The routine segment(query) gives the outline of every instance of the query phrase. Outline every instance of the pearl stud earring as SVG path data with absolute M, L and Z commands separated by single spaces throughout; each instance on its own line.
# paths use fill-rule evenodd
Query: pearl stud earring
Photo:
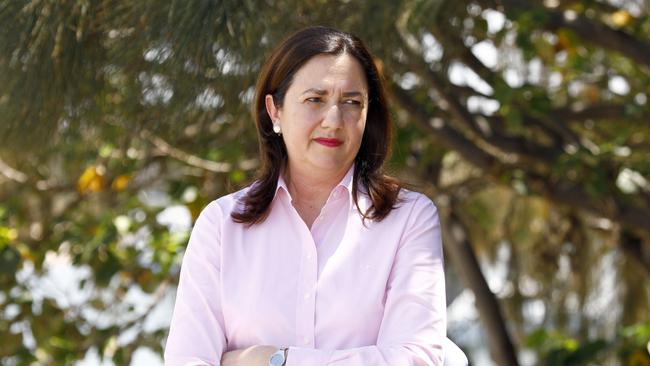
M 281 135 L 281 129 L 280 125 L 276 123 L 277 124 L 273 124 L 273 130 L 276 134 Z

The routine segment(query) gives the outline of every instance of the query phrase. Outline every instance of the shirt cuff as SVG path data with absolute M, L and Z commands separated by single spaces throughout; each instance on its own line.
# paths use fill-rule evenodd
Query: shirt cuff
M 323 350 L 310 348 L 294 347 L 289 347 L 288 352 L 287 360 L 285 366 L 302 366 L 306 365 L 315 366 L 321 366 L 325 365 L 330 358 L 330 356 L 333 351 L 329 350 Z

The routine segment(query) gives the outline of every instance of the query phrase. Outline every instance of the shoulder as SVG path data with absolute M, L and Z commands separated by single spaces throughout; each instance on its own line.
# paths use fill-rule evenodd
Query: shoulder
M 396 220 L 400 221 L 412 216 L 419 217 L 424 214 L 429 214 L 426 216 L 435 216 L 437 213 L 437 208 L 431 199 L 424 194 L 401 186 L 397 194 L 397 197 L 390 212 L 384 220 L 392 221 Z M 359 212 L 364 212 L 370 208 L 373 203 L 371 198 L 366 189 L 360 185 L 358 187 L 358 208 Z
M 213 201 L 216 204 L 221 208 L 224 214 L 228 216 L 235 210 L 239 209 L 242 201 L 246 196 L 249 191 L 253 185 L 249 185 L 249 186 L 229 194 L 223 196 Z
M 240 203 L 252 186 L 251 184 L 249 186 L 229 194 L 222 196 L 211 201 L 203 208 L 199 217 L 206 216 L 215 220 L 220 220 L 224 218 L 229 218 L 232 212 L 240 208 Z
M 409 245 L 415 245 L 419 242 L 427 247 L 433 245 L 439 249 L 441 246 L 441 232 L 440 219 L 437 207 L 429 197 L 424 194 L 406 189 L 403 189 L 399 196 L 401 204 L 402 216 L 404 217 L 403 226 L 403 235 L 400 241 L 400 248 Z
M 413 214 L 421 214 L 426 212 L 431 213 L 437 213 L 437 208 L 433 202 L 429 197 L 422 193 L 415 191 L 410 190 L 406 188 L 401 188 L 399 194 L 398 193 L 397 209 L 409 210 Z

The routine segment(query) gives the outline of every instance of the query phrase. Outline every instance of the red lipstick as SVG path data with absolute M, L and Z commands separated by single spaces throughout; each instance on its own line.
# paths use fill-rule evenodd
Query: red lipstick
M 313 139 L 318 143 L 328 147 L 335 147 L 339 146 L 343 143 L 342 141 L 335 138 L 315 138 L 317 139 Z

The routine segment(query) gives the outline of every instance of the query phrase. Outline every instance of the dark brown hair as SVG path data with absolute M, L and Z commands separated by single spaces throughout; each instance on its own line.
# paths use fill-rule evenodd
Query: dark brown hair
M 389 155 L 392 138 L 392 125 L 384 89 L 380 75 L 371 55 L 360 39 L 351 34 L 327 27 L 316 26 L 302 29 L 285 39 L 271 54 L 262 68 L 257 82 L 252 113 L 256 123 L 261 161 L 261 168 L 254 184 L 240 202 L 244 210 L 232 212 L 231 216 L 235 222 L 246 223 L 250 225 L 264 221 L 276 190 L 278 178 L 287 161 L 287 152 L 282 137 L 273 132 L 271 119 L 266 110 L 265 96 L 270 93 L 276 106 L 281 107 L 286 93 L 297 71 L 311 58 L 318 55 L 337 55 L 346 54 L 355 58 L 362 65 L 368 85 L 368 109 L 365 128 L 360 148 L 355 159 L 352 196 L 355 204 L 359 210 L 358 197 L 358 185 L 361 184 L 373 203 L 363 215 L 365 219 L 380 221 L 387 216 L 397 203 L 398 194 L 401 186 L 398 180 L 383 174 L 381 170 L 384 162 Z

